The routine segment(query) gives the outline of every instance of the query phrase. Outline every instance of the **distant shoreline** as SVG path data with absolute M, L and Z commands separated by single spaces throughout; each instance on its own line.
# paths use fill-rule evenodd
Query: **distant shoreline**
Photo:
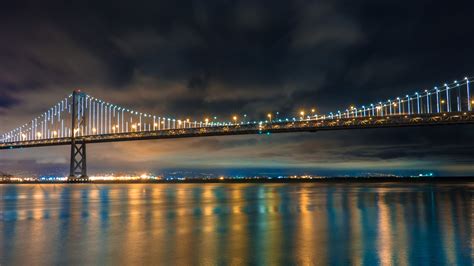
M 153 180 L 105 181 L 101 180 L 84 182 L 58 181 L 26 181 L 22 182 L 18 181 L 0 181 L 0 184 L 190 184 L 213 183 L 215 184 L 220 183 L 224 184 L 229 183 L 378 183 L 382 182 L 405 183 L 451 183 L 474 182 L 474 177 L 402 177 L 398 178 L 382 177 L 333 177 L 331 178 L 315 178 L 311 179 L 295 178 L 290 179 L 286 178 L 260 179 L 226 179 L 222 180 L 218 179 L 205 179 L 169 180 Z

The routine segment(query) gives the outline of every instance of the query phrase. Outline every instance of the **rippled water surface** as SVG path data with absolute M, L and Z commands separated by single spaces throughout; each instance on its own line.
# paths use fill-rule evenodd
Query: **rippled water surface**
M 423 264 L 472 265 L 473 244 L 472 239 L 472 184 L 408 184 L 394 183 L 372 184 L 337 184 L 303 183 L 299 184 L 144 184 L 0 185 L 0 265 L 66 265 L 103 264 L 122 265 L 159 265 L 272 264 L 290 265 L 295 264 L 386 264 Z

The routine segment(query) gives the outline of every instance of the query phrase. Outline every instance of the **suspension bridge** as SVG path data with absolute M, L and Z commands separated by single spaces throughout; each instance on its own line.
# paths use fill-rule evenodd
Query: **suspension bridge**
M 91 96 L 80 90 L 75 91 L 32 120 L 10 131 L 0 135 L 0 150 L 46 146 L 67 145 L 71 146 L 69 181 L 84 181 L 88 179 L 87 171 L 86 144 L 124 141 L 229 135 L 282 133 L 289 132 L 313 132 L 327 130 L 341 130 L 371 128 L 422 126 L 465 124 L 474 123 L 474 102 L 470 87 L 474 78 L 466 78 L 412 94 L 393 98 L 386 101 L 359 106 L 353 106 L 342 111 L 332 112 L 322 115 L 312 112 L 307 114 L 301 110 L 298 117 L 284 118 L 276 118 L 270 112 L 263 121 L 253 121 L 239 120 L 235 115 L 231 121 L 218 121 L 207 119 L 200 121 L 192 121 L 188 119 L 179 119 L 149 114 L 116 105 Z

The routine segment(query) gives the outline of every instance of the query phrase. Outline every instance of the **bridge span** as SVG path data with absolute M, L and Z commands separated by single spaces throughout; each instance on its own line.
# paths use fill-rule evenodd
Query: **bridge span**
M 28 122 L 10 131 L 0 135 L 0 150 L 4 150 L 48 146 L 69 145 L 71 149 L 70 172 L 70 180 L 87 180 L 86 144 L 97 143 L 159 139 L 187 138 L 194 137 L 301 132 L 315 132 L 319 131 L 398 127 L 432 126 L 466 124 L 474 124 L 474 105 L 470 85 L 474 79 L 469 77 L 431 89 L 373 104 L 358 106 L 352 106 L 344 110 L 320 115 L 313 110 L 308 114 L 303 111 L 299 112 L 299 117 L 285 118 L 276 118 L 273 113 L 267 114 L 266 119 L 259 121 L 249 121 L 233 116 L 231 121 L 220 122 L 206 118 L 202 121 L 195 121 L 158 116 L 136 111 L 106 102 L 76 90 L 42 114 Z
M 221 125 L 195 128 L 184 128 L 118 133 L 95 135 L 87 135 L 80 138 L 84 143 L 99 143 L 144 140 L 169 139 L 214 136 L 225 136 L 259 134 L 288 133 L 303 132 L 311 132 L 337 130 L 364 129 L 395 127 L 434 126 L 461 124 L 474 124 L 474 112 L 455 112 L 439 114 L 399 115 L 369 117 L 324 119 L 283 122 L 275 122 Z M 72 137 L 66 137 L 64 138 L 58 138 L 0 143 L 0 150 L 50 146 L 71 145 Z

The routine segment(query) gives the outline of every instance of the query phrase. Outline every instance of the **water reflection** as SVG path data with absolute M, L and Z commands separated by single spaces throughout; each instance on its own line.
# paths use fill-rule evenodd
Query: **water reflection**
M 91 185 L 76 184 L 72 185 L 0 185 L 0 265 L 77 264 L 151 264 L 155 263 L 188 265 L 195 264 L 304 264 L 351 264 L 355 265 L 374 264 L 388 265 L 431 264 L 472 265 L 472 184 L 440 185 L 399 184 L 179 184 Z

